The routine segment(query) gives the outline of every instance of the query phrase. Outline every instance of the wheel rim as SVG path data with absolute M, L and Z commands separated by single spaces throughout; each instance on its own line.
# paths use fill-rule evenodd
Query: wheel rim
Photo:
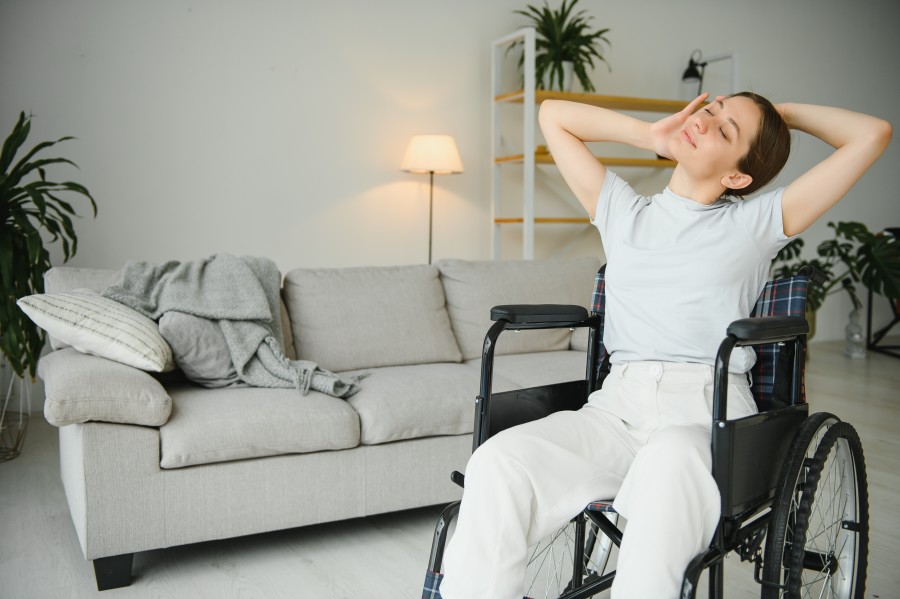
M 576 524 L 573 520 L 530 549 L 527 564 L 526 585 L 526 596 L 536 598 L 555 598 L 567 590 L 571 590 L 575 553 L 575 530 Z M 587 560 L 584 576 L 603 573 L 607 563 L 612 543 L 608 537 L 597 533 L 596 525 L 588 521 L 587 548 L 591 550 Z M 615 513 L 606 515 L 615 525 L 618 517 Z M 597 535 L 596 542 L 591 540 L 591 530 Z
M 792 516 L 789 520 L 787 533 L 784 538 L 786 547 L 783 554 L 782 573 L 781 579 L 785 581 L 786 587 L 798 589 L 802 585 L 791 579 L 790 558 L 793 541 L 799 532 L 796 527 L 796 515 L 799 511 L 804 489 L 808 486 L 807 477 L 809 470 L 809 465 L 814 457 L 815 451 L 828 429 L 833 422 L 829 422 L 826 426 L 822 426 L 817 430 L 807 448 L 803 466 L 800 471 L 798 479 L 794 486 L 795 491 L 791 499 L 790 512 Z M 782 596 L 791 596 L 787 592 Z
M 855 467 L 851 450 L 846 439 L 840 437 L 826 458 L 811 507 L 805 545 L 804 568 L 799 585 L 800 597 L 847 598 L 852 596 L 855 583 L 855 567 L 858 555 L 858 533 L 851 529 L 859 520 L 858 502 Z M 850 528 L 845 527 L 845 523 L 849 523 Z

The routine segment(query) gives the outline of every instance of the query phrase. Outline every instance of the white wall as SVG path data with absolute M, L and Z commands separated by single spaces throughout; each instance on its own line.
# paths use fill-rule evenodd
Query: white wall
M 61 149 L 82 167 L 70 176 L 88 186 L 99 203 L 99 217 L 77 222 L 81 248 L 72 265 L 115 268 L 128 259 L 185 260 L 222 252 L 270 256 L 284 271 L 301 266 L 383 265 L 425 262 L 427 254 L 427 177 L 400 172 L 399 161 L 411 134 L 442 131 L 456 136 L 467 172 L 436 179 L 434 256 L 478 259 L 489 258 L 489 41 L 523 25 L 522 18 L 512 13 L 528 1 L 345 0 L 341 2 L 174 0 L 0 0 L 0 132 L 8 132 L 20 110 L 34 112 L 33 141 L 73 134 L 79 138 Z M 594 76 L 599 90 L 614 94 L 674 98 L 689 53 L 698 46 L 708 53 L 734 49 L 740 54 L 742 85 L 778 101 L 794 100 L 847 106 L 900 123 L 898 7 L 896 0 L 759 0 L 700 0 L 628 2 L 581 1 L 598 26 L 611 27 L 610 74 L 602 66 Z M 806 237 L 811 248 L 824 236 L 826 220 L 860 220 L 874 227 L 900 224 L 895 177 L 899 153 L 895 141 L 873 171 Z M 840 336 L 848 304 L 843 298 L 830 301 L 820 314 L 819 338 Z M 788 180 L 825 153 L 820 142 L 800 138 L 783 180 Z M 573 251 L 598 251 L 590 240 Z M 713 85 L 718 76 L 711 65 L 708 79 Z

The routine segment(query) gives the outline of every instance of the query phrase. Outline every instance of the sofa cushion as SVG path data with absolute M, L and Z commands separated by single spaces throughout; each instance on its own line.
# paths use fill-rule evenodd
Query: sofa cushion
M 103 357 L 145 370 L 157 372 L 172 370 L 174 366 L 171 348 L 161 335 L 155 322 L 136 311 L 113 300 L 101 296 L 92 290 L 86 289 L 67 292 L 29 295 L 18 300 L 17 304 L 30 319 L 56 339 L 85 353 Z
M 306 397 L 293 389 L 243 388 L 208 389 L 191 385 L 181 385 L 169 389 L 173 402 L 172 413 L 167 423 L 160 428 L 161 450 L 161 466 L 165 469 L 291 453 L 304 453 L 352 448 L 359 444 L 359 419 L 354 410 L 343 400 L 312 391 Z
M 479 364 L 443 364 L 387 367 L 371 370 L 361 386 L 361 390 L 346 401 L 359 413 L 362 444 L 373 445 L 398 440 L 432 436 L 471 433 L 473 429 L 473 408 L 479 385 Z
M 312 361 L 330 371 L 344 371 L 374 367 L 441 362 L 460 362 L 461 355 L 451 328 L 437 269 L 428 265 L 414 266 L 331 269 L 296 269 L 286 274 L 283 293 L 288 310 L 298 359 Z
M 227 342 L 218 322 L 178 311 L 170 311 L 163 314 L 159 321 L 159 330 L 171 347 L 176 365 L 188 379 L 206 387 L 214 388 L 238 385 L 240 380 L 233 363 Z
M 494 377 L 503 381 L 504 390 L 511 388 L 526 388 L 576 380 L 582 380 L 586 378 L 586 352 L 569 350 L 495 356 L 494 363 Z M 472 361 L 473 365 L 479 361 Z
M 44 413 L 49 424 L 60 426 L 91 421 L 99 421 L 150 426 L 158 426 L 166 422 L 171 412 L 171 399 L 160 383 L 144 371 L 107 359 L 82 353 L 72 348 L 68 348 L 49 353 L 41 358 L 38 365 L 38 373 L 44 381 L 45 394 Z
M 493 306 L 505 304 L 569 304 L 590 306 L 596 272 L 601 264 L 595 257 L 565 260 L 527 261 L 481 261 L 441 260 L 436 265 L 440 271 L 452 326 L 464 359 L 470 360 L 481 356 L 484 337 L 491 325 L 490 310 Z M 571 332 L 567 329 L 523 331 L 518 333 L 507 332 L 501 335 L 495 351 L 497 355 L 568 349 Z

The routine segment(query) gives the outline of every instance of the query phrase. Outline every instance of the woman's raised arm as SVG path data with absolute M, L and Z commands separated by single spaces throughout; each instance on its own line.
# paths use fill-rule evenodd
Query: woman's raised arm
M 875 117 L 838 108 L 801 104 L 780 104 L 775 107 L 781 112 L 790 128 L 815 136 L 836 149 L 833 153 L 787 186 L 782 196 L 782 209 L 784 233 L 789 236 L 801 233 L 839 201 L 881 155 L 891 140 L 892 130 L 890 123 Z
M 568 185 L 593 220 L 598 196 L 605 178 L 606 169 L 593 155 L 584 142 L 605 141 L 623 143 L 637 148 L 656 151 L 660 155 L 669 157 L 668 141 L 674 133 L 706 98 L 708 94 L 703 94 L 690 103 L 680 112 L 669 116 L 655 123 L 650 123 L 604 108 L 560 100 L 547 100 L 542 103 L 539 114 L 539 121 L 545 139 L 556 164 Z

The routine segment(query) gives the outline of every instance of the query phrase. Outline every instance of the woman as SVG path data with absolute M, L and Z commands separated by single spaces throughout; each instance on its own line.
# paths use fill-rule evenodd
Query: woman
M 443 599 L 521 598 L 527 547 L 565 523 L 594 498 L 615 497 L 615 509 L 628 520 L 611 595 L 616 599 L 676 598 L 689 560 L 708 546 L 718 521 L 721 500 L 711 473 L 710 434 L 713 360 L 728 323 L 748 315 L 764 285 L 771 260 L 784 245 L 837 203 L 881 154 L 891 138 L 891 125 L 880 119 L 836 108 L 796 104 L 774 105 L 754 94 L 744 93 L 703 104 L 709 95 L 703 94 L 678 113 L 651 124 L 606 109 L 562 101 L 545 101 L 540 108 L 540 125 L 559 170 L 601 234 L 607 259 L 605 344 L 611 355 L 612 372 L 580 411 L 559 413 L 500 433 L 478 448 L 467 465 L 466 487 L 456 529 L 444 558 Z M 585 141 L 619 142 L 670 157 L 678 163 L 664 192 L 644 198 L 594 158 Z M 831 155 L 787 186 L 748 200 L 730 201 L 723 196 L 744 196 L 764 186 L 782 169 L 789 151 L 789 127 L 812 135 L 836 148 Z M 753 361 L 751 349 L 737 348 L 730 361 L 728 414 L 733 419 L 756 412 L 745 376 Z

